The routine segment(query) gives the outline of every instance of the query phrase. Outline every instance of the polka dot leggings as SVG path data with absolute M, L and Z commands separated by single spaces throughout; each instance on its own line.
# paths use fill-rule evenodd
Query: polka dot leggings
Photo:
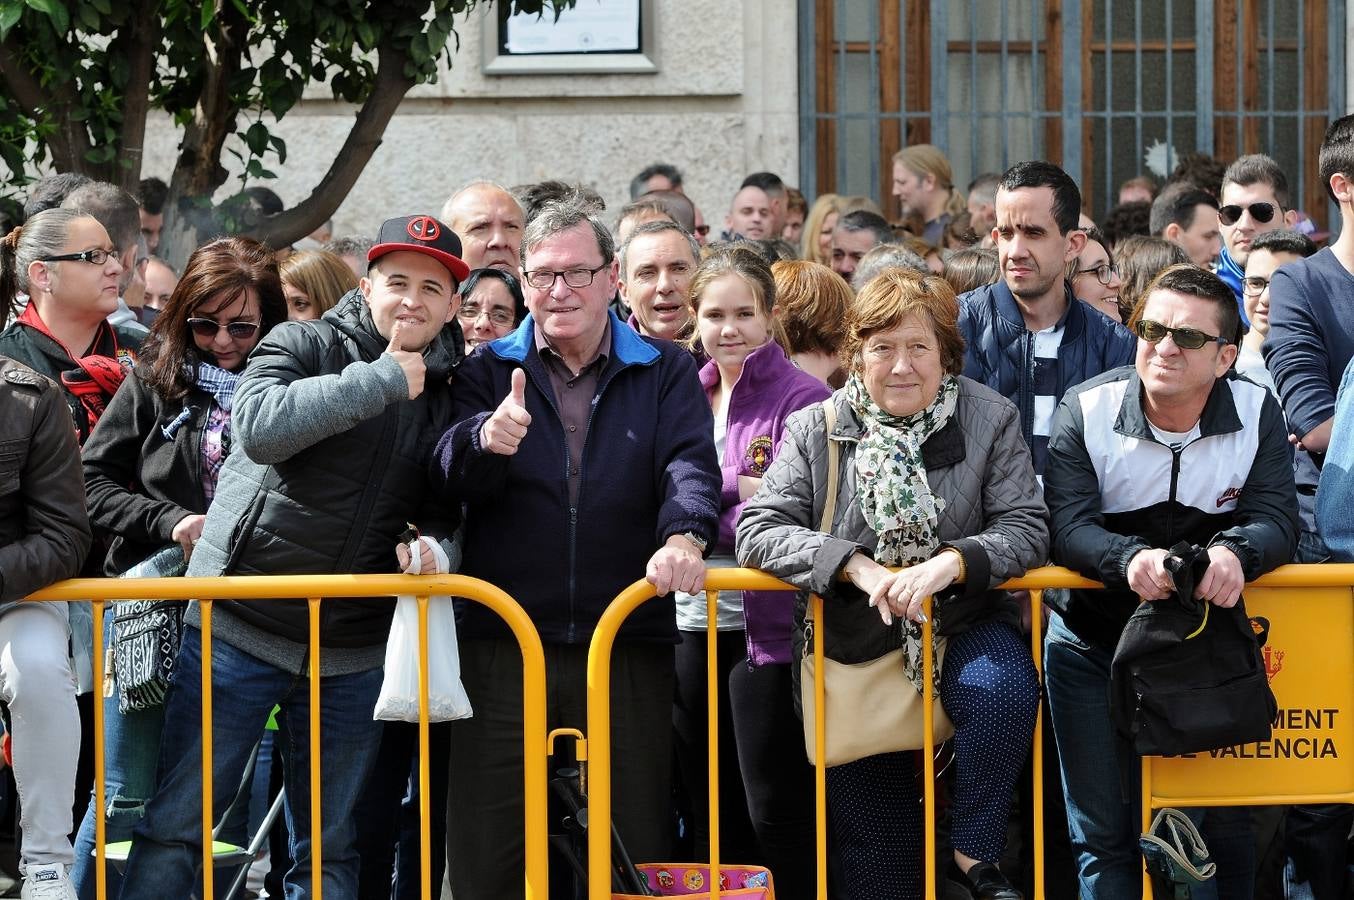
M 1031 745 L 1040 689 L 1028 646 L 1013 626 L 989 621 L 950 639 L 941 676 L 941 699 L 956 728 L 954 743 L 956 773 L 951 841 L 955 848 L 971 858 L 996 863 L 1004 848 L 1008 814 L 1015 783 Z M 826 770 L 831 847 L 848 900 L 914 900 L 921 896 L 922 806 L 910 751 L 877 755 Z

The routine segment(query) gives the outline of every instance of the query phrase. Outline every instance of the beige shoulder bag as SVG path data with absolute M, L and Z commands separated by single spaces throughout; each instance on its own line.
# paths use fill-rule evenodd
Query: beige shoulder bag
M 920 749 L 923 745 L 923 697 L 905 674 L 901 647 L 873 660 L 855 664 L 843 663 L 824 657 L 825 680 L 824 685 L 825 705 L 831 711 L 826 720 L 826 766 L 832 767 L 882 753 Z M 813 622 L 809 623 L 801 666 L 801 694 L 806 751 L 810 762 L 815 762 L 815 678 L 813 644 Z M 831 535 L 838 485 L 840 447 L 831 437 L 837 417 L 832 397 L 823 402 L 826 424 L 828 462 L 825 505 L 819 530 Z M 937 696 L 934 710 L 935 744 L 952 737 L 954 729 Z M 938 665 L 945 655 L 943 639 L 938 639 Z

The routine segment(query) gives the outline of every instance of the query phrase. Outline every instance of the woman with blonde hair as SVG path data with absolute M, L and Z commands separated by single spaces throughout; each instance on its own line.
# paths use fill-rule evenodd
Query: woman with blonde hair
M 317 319 L 336 305 L 339 299 L 358 285 L 358 279 L 341 257 L 323 250 L 294 252 L 278 265 L 288 306 L 288 319 L 301 321 Z
M 801 234 L 802 249 L 801 254 L 803 259 L 826 265 L 830 262 L 832 232 L 841 213 L 842 199 L 838 194 L 829 193 L 818 196 L 806 215 Z
M 939 246 L 943 240 L 945 229 L 953 217 L 966 210 L 965 197 L 954 188 L 952 166 L 939 148 L 929 144 L 918 144 L 901 149 L 893 156 L 893 195 L 898 198 L 903 218 L 916 216 L 924 224 L 920 236 L 933 246 Z
M 775 281 L 778 317 L 786 333 L 791 361 L 798 367 L 834 389 L 844 383 L 838 351 L 845 336 L 846 317 L 854 297 L 849 284 L 827 265 L 809 261 L 780 261 L 770 267 Z

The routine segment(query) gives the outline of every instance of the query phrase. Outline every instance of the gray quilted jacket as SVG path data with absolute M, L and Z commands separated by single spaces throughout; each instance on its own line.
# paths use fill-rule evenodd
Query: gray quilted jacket
M 1015 405 L 976 381 L 961 376 L 956 415 L 922 446 L 930 489 L 946 501 L 938 526 L 943 548 L 953 547 L 965 557 L 967 582 L 937 597 L 938 632 L 953 635 L 989 619 L 1018 623 L 1018 610 L 1008 594 L 993 587 L 1047 561 L 1048 516 Z M 838 420 L 831 438 L 840 445 L 837 504 L 830 535 L 818 531 L 825 503 L 828 451 L 823 407 L 814 404 L 787 419 L 782 446 L 759 491 L 746 504 L 737 527 L 736 554 L 740 564 L 765 571 L 826 599 L 831 626 L 824 649 L 832 658 L 847 662 L 870 660 L 897 645 L 897 629 L 886 629 L 857 588 L 836 576 L 857 549 L 872 555 L 878 539 L 860 512 L 854 457 L 862 426 L 840 389 L 833 396 Z

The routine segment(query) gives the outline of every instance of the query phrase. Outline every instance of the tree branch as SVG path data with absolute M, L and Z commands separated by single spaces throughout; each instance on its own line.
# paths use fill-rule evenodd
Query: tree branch
M 414 79 L 405 75 L 408 54 L 387 42 L 378 47 L 379 60 L 372 91 L 363 104 L 345 141 L 325 175 L 306 199 L 294 207 L 263 221 L 251 232 L 252 236 L 274 247 L 285 247 L 309 234 L 330 218 L 353 187 L 381 142 L 385 130 L 404 97 L 415 84 Z
M 12 96 L 34 122 L 51 121 L 56 127 L 47 139 L 56 171 L 90 173 L 91 167 L 85 157 L 91 146 L 83 121 L 76 121 L 69 113 L 75 101 L 68 82 L 59 82 L 50 89 L 42 85 L 36 74 L 25 66 L 23 49 L 16 45 L 14 39 L 15 31 L 11 31 L 4 41 L 0 41 L 0 77 Z

